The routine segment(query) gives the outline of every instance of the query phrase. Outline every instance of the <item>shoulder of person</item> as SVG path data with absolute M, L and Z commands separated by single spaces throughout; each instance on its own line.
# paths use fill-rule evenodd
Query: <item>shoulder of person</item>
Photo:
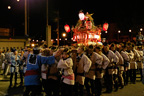
M 114 54 L 114 53 L 111 49 L 110 51 L 109 49 L 108 54 Z

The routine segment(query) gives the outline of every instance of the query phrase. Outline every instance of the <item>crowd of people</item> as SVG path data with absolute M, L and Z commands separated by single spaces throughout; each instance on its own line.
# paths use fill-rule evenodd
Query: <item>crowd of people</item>
M 99 44 L 86 46 L 80 45 L 82 46 L 72 46 L 58 47 L 52 46 L 48 48 L 46 45 L 41 47 L 37 46 L 33 48 L 27 47 L 19 52 L 14 49 L 9 50 L 5 53 L 0 53 L 0 61 L 1 67 L 4 66 L 4 70 L 2 74 L 6 77 L 10 69 L 10 84 L 9 88 L 15 87 L 17 86 L 17 75 L 20 74 L 20 86 L 25 86 L 24 92 L 23 96 L 39 96 L 43 90 L 47 96 L 84 96 L 84 90 L 86 89 L 87 96 L 101 96 L 104 90 L 106 91 L 103 93 L 110 93 L 114 91 L 119 91 L 117 90 L 122 89 L 129 84 L 136 84 L 136 72 L 139 71 L 140 75 L 140 82 L 143 77 L 142 73 L 143 65 L 143 45 L 135 46 L 135 44 L 130 42 L 117 44 L 104 42 L 103 44 Z M 15 74 L 15 82 L 13 85 L 12 82 Z M 2 72 L 1 70 L 0 68 L 0 72 Z

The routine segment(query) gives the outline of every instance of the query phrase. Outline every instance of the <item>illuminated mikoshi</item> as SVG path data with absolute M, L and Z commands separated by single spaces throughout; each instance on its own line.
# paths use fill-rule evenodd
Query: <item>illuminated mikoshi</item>
M 73 37 L 73 41 L 75 41 L 79 44 L 82 45 L 80 44 L 84 45 L 97 44 L 95 43 L 101 42 L 101 33 L 102 27 L 100 26 L 95 26 L 94 23 L 92 16 L 94 14 L 89 14 L 88 11 L 85 15 L 85 19 L 84 20 L 80 19 L 79 18 L 78 22 L 74 28 L 72 28 L 73 33 L 74 31 Z

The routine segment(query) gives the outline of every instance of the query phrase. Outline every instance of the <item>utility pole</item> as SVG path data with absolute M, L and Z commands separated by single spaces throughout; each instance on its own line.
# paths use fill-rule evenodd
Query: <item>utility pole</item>
M 59 47 L 59 9 L 58 11 L 58 15 L 57 28 L 57 44 Z
M 29 35 L 27 33 L 27 0 L 25 0 L 25 36 Z
M 48 45 L 48 0 L 46 0 L 46 44 Z M 50 46 L 48 46 L 48 47 L 49 47 Z
M 51 26 L 48 25 L 48 0 L 46 0 L 46 44 L 49 46 L 47 47 L 51 46 Z
M 48 0 L 46 0 L 46 26 L 48 29 Z

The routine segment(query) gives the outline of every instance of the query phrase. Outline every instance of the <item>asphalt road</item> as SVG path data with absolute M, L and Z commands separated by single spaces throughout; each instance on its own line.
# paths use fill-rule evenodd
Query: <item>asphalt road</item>
M 104 92 L 102 96 L 144 96 L 144 86 L 139 80 L 139 78 L 137 78 L 137 80 L 136 84 L 129 84 L 122 89 L 120 89 L 116 92 L 113 92 L 109 94 L 104 94 Z M 2 79 L 2 77 L 0 74 L 0 96 L 22 96 L 24 88 L 25 87 L 19 87 L 19 84 L 17 85 L 18 86 L 10 89 L 8 88 L 9 86 L 9 75 L 7 79 Z M 18 84 L 20 82 L 19 78 L 18 80 Z

